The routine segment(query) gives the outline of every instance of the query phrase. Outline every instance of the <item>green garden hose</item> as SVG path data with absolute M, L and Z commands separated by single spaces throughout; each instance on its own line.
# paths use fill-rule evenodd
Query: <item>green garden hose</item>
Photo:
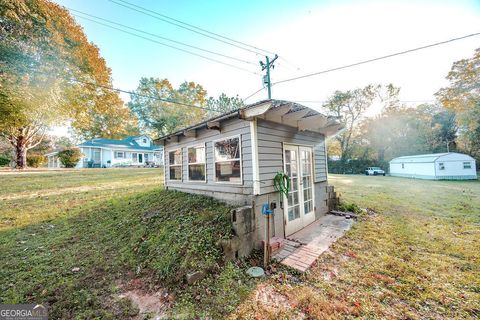
M 290 190 L 290 178 L 284 173 L 278 172 L 274 178 L 274 189 L 282 193 L 286 196 L 288 197 L 288 193 Z

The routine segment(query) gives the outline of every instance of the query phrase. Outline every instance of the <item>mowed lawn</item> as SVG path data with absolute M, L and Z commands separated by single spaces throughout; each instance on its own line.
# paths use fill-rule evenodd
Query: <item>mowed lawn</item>
M 351 318 L 384 319 L 478 319 L 480 315 L 480 181 L 427 181 L 388 177 L 371 177 L 356 175 L 329 175 L 329 182 L 334 185 L 344 201 L 353 202 L 364 208 L 370 208 L 378 213 L 374 215 L 362 217 L 350 232 L 333 246 L 330 252 L 323 255 L 310 273 L 293 278 L 283 274 L 274 277 L 261 284 L 230 318 L 269 319 L 291 319 L 298 318 L 333 319 Z
M 136 169 L 115 169 L 103 170 L 99 169 L 36 171 L 16 172 L 0 171 L 0 230 L 21 227 L 60 217 L 66 217 L 71 216 L 70 212 L 80 208 L 94 207 L 105 201 L 162 187 L 163 183 L 163 171 L 159 169 Z

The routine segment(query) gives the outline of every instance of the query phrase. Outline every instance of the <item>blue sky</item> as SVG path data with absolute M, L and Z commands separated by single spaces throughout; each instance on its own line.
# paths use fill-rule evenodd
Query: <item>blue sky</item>
M 139 5 L 189 23 L 277 53 L 286 60 L 279 60 L 272 76 L 274 81 L 345 64 L 480 31 L 480 1 L 261 1 L 181 1 L 128 0 Z M 115 86 L 129 90 L 135 89 L 141 76 L 167 78 L 176 86 L 185 80 L 198 82 L 204 86 L 210 95 L 225 93 L 245 97 L 261 87 L 261 77 L 221 65 L 112 30 L 80 18 L 75 18 L 83 27 L 89 39 L 97 45 L 112 71 Z M 446 85 L 445 77 L 454 61 L 471 56 L 480 43 L 480 36 L 441 47 L 365 66 L 289 83 L 273 88 L 273 97 L 301 101 L 323 101 L 336 89 L 345 90 L 373 83 L 393 83 L 402 88 L 402 100 L 424 100 L 433 99 L 433 94 L 442 86 Z M 263 57 L 228 46 L 117 5 L 107 0 L 55 0 L 61 5 L 163 36 L 256 63 Z M 266 97 L 266 92 L 261 92 L 247 101 L 252 102 Z M 245 65 L 249 69 L 260 72 L 260 67 Z M 319 103 L 304 103 L 315 108 Z

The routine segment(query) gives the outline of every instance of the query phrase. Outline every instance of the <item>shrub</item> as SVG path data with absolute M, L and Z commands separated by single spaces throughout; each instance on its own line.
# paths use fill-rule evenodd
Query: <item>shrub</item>
M 67 168 L 74 168 L 80 160 L 82 158 L 82 154 L 79 148 L 68 148 L 61 151 L 57 154 L 57 156 L 61 164 Z
M 26 161 L 27 159 L 27 166 L 35 168 L 37 168 L 44 165 L 47 161 L 46 157 L 42 155 L 34 154 L 30 155 L 28 155 Z
M 357 204 L 353 203 L 348 203 L 342 202 L 338 205 L 337 209 L 340 211 L 345 212 L 351 212 L 357 214 L 363 213 L 362 212 L 362 210 Z
M 0 156 L 0 167 L 3 166 L 8 166 L 10 164 L 11 160 L 9 158 Z

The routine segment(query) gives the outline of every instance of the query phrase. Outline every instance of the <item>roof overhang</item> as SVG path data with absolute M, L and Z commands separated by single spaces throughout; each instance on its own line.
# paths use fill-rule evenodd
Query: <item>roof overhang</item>
M 340 123 L 339 118 L 324 115 L 312 109 L 294 102 L 277 100 L 268 100 L 248 108 L 242 109 L 239 112 L 240 118 L 250 120 L 254 118 L 267 120 L 273 122 L 296 128 L 300 131 L 308 131 L 317 132 L 327 136 L 335 134 L 343 128 L 343 124 Z
M 197 129 L 205 128 L 213 130 L 221 130 L 221 122 L 233 118 L 238 118 L 246 120 L 262 119 L 281 124 L 296 128 L 300 131 L 310 131 L 320 133 L 326 136 L 336 135 L 344 126 L 340 122 L 338 117 L 326 116 L 312 109 L 294 102 L 281 100 L 264 100 L 235 111 L 230 112 L 203 122 L 178 131 L 155 140 L 156 143 L 162 144 L 166 141 L 178 141 L 179 136 L 195 137 Z

